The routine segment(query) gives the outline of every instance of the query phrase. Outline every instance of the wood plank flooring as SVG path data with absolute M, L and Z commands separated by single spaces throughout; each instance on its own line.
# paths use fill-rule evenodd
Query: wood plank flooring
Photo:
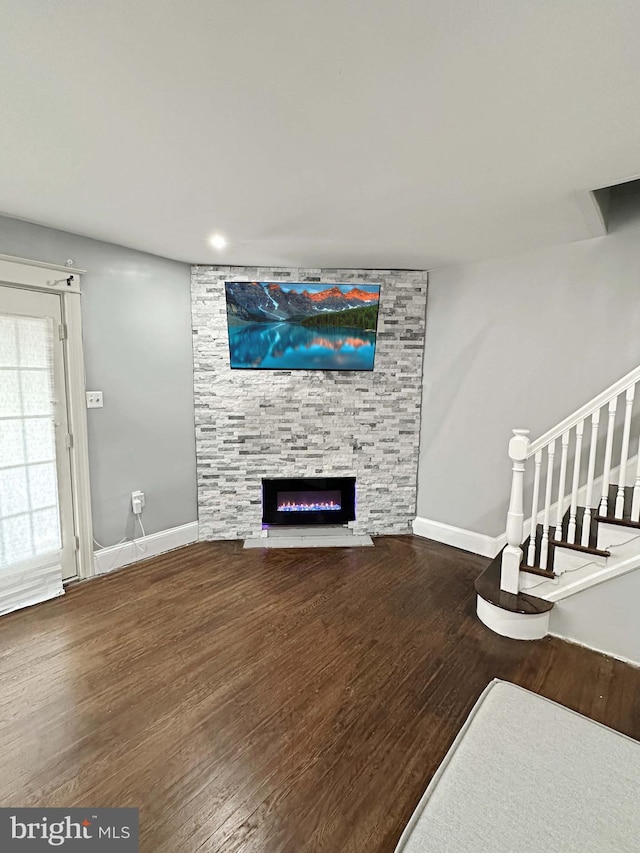
M 243 551 L 238 542 L 200 543 L 71 588 L 65 597 L 0 619 L 0 806 L 138 806 L 143 853 L 303 853 L 390 853 L 430 778 L 481 691 L 494 676 L 513 681 L 640 739 L 640 670 L 554 638 L 528 644 L 493 635 L 475 618 L 473 581 L 488 561 L 411 535 L 376 539 L 376 548 Z

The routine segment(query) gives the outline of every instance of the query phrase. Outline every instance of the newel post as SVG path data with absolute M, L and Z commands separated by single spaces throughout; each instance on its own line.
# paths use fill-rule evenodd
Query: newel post
M 513 463 L 512 472 L 512 483 L 506 529 L 507 545 L 502 553 L 501 574 L 501 589 L 510 593 L 517 594 L 519 590 L 519 575 L 523 554 L 521 547 L 523 539 L 523 523 L 524 519 L 523 504 L 525 462 L 530 442 L 528 436 L 530 430 L 514 429 L 514 434 L 509 443 L 509 455 Z

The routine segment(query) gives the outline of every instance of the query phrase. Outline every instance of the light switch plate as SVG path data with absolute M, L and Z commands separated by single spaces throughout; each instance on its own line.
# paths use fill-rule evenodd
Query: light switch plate
M 87 408 L 99 408 L 103 407 L 103 393 L 100 391 L 86 391 L 86 400 Z

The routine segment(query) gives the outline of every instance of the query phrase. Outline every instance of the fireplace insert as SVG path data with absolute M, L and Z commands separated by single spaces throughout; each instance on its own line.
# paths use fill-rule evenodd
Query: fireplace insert
M 323 477 L 325 478 L 262 479 L 262 487 L 263 525 L 286 525 L 293 526 L 327 524 L 342 524 L 355 519 L 355 477 Z

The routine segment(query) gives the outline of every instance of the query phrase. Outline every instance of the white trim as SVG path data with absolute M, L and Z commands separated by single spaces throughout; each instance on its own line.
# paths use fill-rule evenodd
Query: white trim
M 73 436 L 73 442 L 70 453 L 72 475 L 75 530 L 79 545 L 78 552 L 78 574 L 80 578 L 88 578 L 94 575 L 93 556 L 93 535 L 88 446 L 87 415 L 86 410 L 84 353 L 83 349 L 80 294 L 65 294 L 63 300 L 64 321 L 67 327 L 67 336 L 63 343 L 65 350 L 67 385 L 67 398 L 70 430 Z
M 48 262 L 43 262 L 30 259 L 26 259 L 18 257 L 0 253 L 0 261 L 8 261 L 12 263 L 17 263 L 35 267 L 40 267 L 50 270 L 65 271 L 69 271 L 73 273 L 83 274 L 87 271 L 71 266 L 53 264 Z
M 597 647 L 577 640 L 573 638 L 566 637 L 561 634 L 549 631 L 549 636 L 556 637 L 564 641 L 602 654 L 638 668 L 640 668 L 640 662 L 607 650 L 602 649 Z
M 421 517 L 416 517 L 412 523 L 413 534 L 487 557 L 495 557 L 506 544 L 506 534 L 495 537 Z
M 97 550 L 94 554 L 95 575 L 100 575 L 108 573 L 117 569 L 192 543 L 198 541 L 198 522 L 196 521 L 152 534 L 136 539 L 137 548 L 131 541 Z
M 90 493 L 88 449 L 85 395 L 85 376 L 80 303 L 80 276 L 83 270 L 3 255 L 0 255 L 0 281 L 9 285 L 57 293 L 61 296 L 63 320 L 67 328 L 67 335 L 63 342 L 67 388 L 68 426 L 73 438 L 73 444 L 70 450 L 72 489 L 74 512 L 74 535 L 78 537 L 79 545 L 77 556 L 78 577 L 87 578 L 93 576 L 93 538 Z M 75 276 L 71 287 L 66 287 L 66 277 L 59 275 L 63 271 Z M 60 280 L 58 285 L 51 283 Z
M 80 277 L 85 271 L 70 267 L 59 266 L 5 255 L 0 255 L 0 280 L 9 284 L 18 284 L 26 287 L 58 292 L 66 294 L 73 293 L 80 293 Z M 71 284 L 67 283 L 68 278 L 72 279 Z
M 549 621 L 550 611 L 537 614 L 525 614 L 508 611 L 494 605 L 477 595 L 477 616 L 489 629 L 502 636 L 520 640 L 534 640 L 544 638 L 549 633 Z

